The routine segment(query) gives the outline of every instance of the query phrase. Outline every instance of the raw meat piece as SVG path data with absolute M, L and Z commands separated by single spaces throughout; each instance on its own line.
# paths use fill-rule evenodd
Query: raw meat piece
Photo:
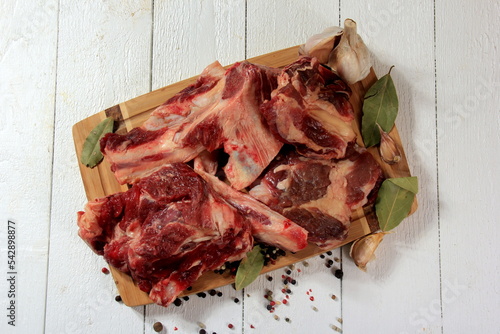
M 271 100 L 261 105 L 261 111 L 273 132 L 281 141 L 294 145 L 299 153 L 308 157 L 331 159 L 344 157 L 348 143 L 355 141 L 356 136 L 351 124 L 354 117 L 352 106 L 349 101 L 350 89 L 342 80 L 318 62 L 315 58 L 304 57 L 285 67 L 278 78 L 278 87 L 272 94 Z
M 382 171 L 369 152 L 363 149 L 352 150 L 349 157 L 339 161 L 306 158 L 292 152 L 277 157 L 259 184 L 250 190 L 250 195 L 266 204 L 272 209 L 291 219 L 309 232 L 308 240 L 323 248 L 330 248 L 346 238 L 349 226 L 352 211 L 366 204 L 370 193 L 377 190 L 382 178 Z
M 102 255 L 113 266 L 124 272 L 129 273 L 143 291 L 149 292 L 150 298 L 158 304 L 167 306 L 184 290 L 192 284 L 203 272 L 219 268 L 227 261 L 238 261 L 253 247 L 253 225 L 263 226 L 273 233 L 276 226 L 287 226 L 287 231 L 303 231 L 300 227 L 267 208 L 267 212 L 260 208 L 266 207 L 258 202 L 257 209 L 248 206 L 243 214 L 240 207 L 233 206 L 215 189 L 211 187 L 212 182 L 207 183 L 187 165 L 183 163 L 177 163 L 165 167 L 134 184 L 128 191 L 92 201 L 86 204 L 84 212 L 78 212 L 79 235 L 98 254 Z M 292 250 L 297 250 L 296 243 L 306 245 L 307 232 L 304 231 L 301 240 L 297 240 L 297 235 L 291 235 L 280 238 L 293 238 L 290 242 L 279 242 L 290 246 Z M 229 186 L 225 185 L 226 189 L 237 192 Z
M 299 251 L 307 246 L 307 231 L 290 220 L 284 217 L 250 196 L 235 190 L 214 176 L 202 171 L 197 171 L 204 180 L 226 200 L 251 222 L 253 236 L 257 239 L 265 243 L 293 252 Z
M 265 100 L 270 98 L 271 91 L 277 86 L 276 79 L 279 70 L 243 62 L 235 64 L 226 71 L 216 62 L 205 69 L 196 83 L 180 92 L 154 111 L 149 119 L 139 128 L 135 128 L 125 135 L 109 134 L 101 140 L 101 150 L 106 158 L 111 164 L 113 172 L 120 183 L 132 183 L 169 163 L 190 161 L 205 150 L 212 151 L 221 147 L 229 154 L 229 159 L 224 169 L 227 177 L 233 187 L 239 189 L 246 187 L 256 179 L 279 151 L 282 145 L 269 130 L 259 111 L 260 104 Z
M 166 167 L 136 183 L 127 191 L 89 202 L 85 208 L 85 212 L 78 212 L 79 234 L 91 247 L 97 253 L 102 255 L 112 265 L 122 271 L 130 274 L 142 290 L 149 292 L 152 300 L 159 304 L 167 306 L 184 290 L 194 282 L 203 272 L 218 268 L 228 261 L 240 260 L 253 246 L 251 227 L 247 219 L 209 187 L 191 168 L 184 164 L 174 164 Z

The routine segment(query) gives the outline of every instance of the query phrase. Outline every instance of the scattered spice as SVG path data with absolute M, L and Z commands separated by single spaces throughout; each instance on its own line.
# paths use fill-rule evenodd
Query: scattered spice
M 291 273 L 291 269 L 290 271 L 289 269 L 284 272 L 288 275 L 292 274 Z
M 122 301 L 122 299 L 120 295 L 116 295 L 118 296 L 115 296 L 115 301 L 120 302 Z
M 239 303 L 239 299 L 238 298 L 234 298 L 234 302 L 237 303 Z
M 339 279 L 342 279 L 343 277 L 343 271 L 340 269 L 336 269 L 334 273 L 335 277 Z
M 206 298 L 206 293 L 204 292 L 200 292 L 196 294 L 197 296 L 202 298 Z
M 283 299 L 282 303 L 285 304 L 289 303 L 288 302 L 287 299 Z M 287 297 L 288 297 L 288 296 L 287 295 Z
M 279 320 L 279 316 L 275 315 L 274 314 L 274 319 L 278 321 Z
M 322 253 L 320 256 L 321 259 L 324 259 L 325 257 L 324 253 L 323 255 Z
M 197 323 L 197 324 L 200 328 L 204 330 L 205 328 L 206 330 L 206 325 L 204 323 L 200 322 Z
M 233 329 L 234 327 L 234 325 L 230 323 L 229 325 L 228 323 L 228 328 Z
M 314 297 L 312 296 L 311 295 L 309 299 L 311 300 L 309 301 L 314 301 Z
M 174 305 L 178 307 L 182 305 L 182 300 L 178 298 L 176 298 L 173 303 Z
M 268 281 L 272 281 L 273 279 L 273 277 L 268 275 L 267 278 Z
M 218 291 L 217 294 L 218 297 L 220 297 L 224 294 L 222 292 Z
M 330 255 L 331 257 L 332 253 L 331 251 L 327 251 L 326 253 L 329 257 Z
M 314 306 L 312 306 L 312 309 L 317 312 L 318 310 L 318 308 Z
M 339 317 L 337 317 L 336 320 L 340 323 L 342 324 L 343 323 L 343 319 Z
M 334 261 L 339 263 L 340 261 L 341 260 L 337 257 L 334 257 Z
M 199 334 L 207 334 L 206 330 L 202 328 L 202 329 L 199 330 Z
M 302 262 L 305 267 L 308 267 L 309 265 L 310 264 L 306 261 L 304 261 Z
M 333 294 L 331 297 L 334 301 L 335 300 L 337 299 L 336 295 Z
M 285 319 L 286 322 L 291 322 L 291 321 L 287 316 Z
M 342 333 L 342 332 L 341 328 L 338 327 L 334 325 L 331 325 L 331 328 L 336 331 Z
M 212 290 L 208 290 L 210 291 L 208 292 L 210 296 L 214 296 L 217 292 L 213 289 L 210 289 Z
M 250 323 L 250 328 L 254 329 L 255 327 L 251 324 Z
M 188 301 L 189 299 L 189 297 L 187 296 L 183 296 L 185 297 L 182 297 L 184 301 Z
M 104 267 L 101 269 L 102 273 L 106 274 L 106 275 L 110 273 L 108 269 L 109 268 Z
M 153 324 L 153 328 L 155 332 L 159 332 L 163 330 L 163 324 L 160 322 L 156 322 Z

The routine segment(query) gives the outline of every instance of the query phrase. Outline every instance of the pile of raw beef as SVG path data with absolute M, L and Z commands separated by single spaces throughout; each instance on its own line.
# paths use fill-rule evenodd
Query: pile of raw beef
M 351 123 L 354 117 L 352 106 L 349 101 L 350 89 L 342 80 L 313 58 L 301 57 L 295 62 L 281 69 L 240 62 L 225 70 L 217 61 L 208 66 L 195 83 L 181 91 L 156 109 L 145 123 L 124 135 L 108 134 L 101 140 L 101 149 L 119 182 L 131 185 L 128 191 L 90 201 L 78 215 L 79 234 L 95 252 L 103 256 L 113 266 L 130 275 L 155 303 L 167 306 L 206 271 L 218 269 L 226 262 L 241 260 L 257 241 L 293 252 L 301 250 L 310 242 L 326 249 L 345 239 L 350 223 L 351 212 L 373 200 L 383 177 L 380 167 L 367 151 L 355 145 L 356 136 Z

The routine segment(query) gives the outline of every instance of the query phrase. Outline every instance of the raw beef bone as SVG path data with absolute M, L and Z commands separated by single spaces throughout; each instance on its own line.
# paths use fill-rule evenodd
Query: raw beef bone
M 274 134 L 283 142 L 294 145 L 299 153 L 308 157 L 329 159 L 336 158 L 344 158 L 346 151 L 347 145 L 355 140 L 356 135 L 352 127 L 351 122 L 354 118 L 353 108 L 349 101 L 350 88 L 336 75 L 318 62 L 316 58 L 302 57 L 284 68 L 278 78 L 278 88 L 272 92 L 272 98 L 261 106 L 261 111 Z
M 235 189 L 243 189 L 255 180 L 279 151 L 283 144 L 272 135 L 258 108 L 264 100 L 270 99 L 271 91 L 276 87 L 279 70 L 246 62 L 237 63 L 225 71 L 219 63 L 215 62 L 205 69 L 196 83 L 186 88 L 158 107 L 141 127 L 133 129 L 125 135 L 109 134 L 101 140 L 101 150 L 111 165 L 112 170 L 120 183 L 133 183 L 169 163 L 190 161 L 206 149 L 210 152 L 221 147 L 230 157 L 224 169 L 227 178 Z
M 79 236 L 98 254 L 102 255 L 111 265 L 124 272 L 130 274 L 137 283 L 141 290 L 148 292 L 151 299 L 158 304 L 167 306 L 206 271 L 218 269 L 227 261 L 241 260 L 254 244 L 252 234 L 255 224 L 260 231 L 268 229 L 273 237 L 276 230 L 283 230 L 284 225 L 288 231 L 296 231 L 287 242 L 280 241 L 280 246 L 290 246 L 288 250 L 295 251 L 307 244 L 307 232 L 296 224 L 259 203 L 256 208 L 250 207 L 244 212 L 230 204 L 215 190 L 188 166 L 182 163 L 169 165 L 142 179 L 125 192 L 88 202 L 85 207 L 85 211 L 78 213 Z M 279 240 L 287 239 L 286 235 Z M 226 185 L 230 190 L 237 191 Z M 277 241 L 271 245 L 278 245 Z
M 348 150 L 349 157 L 339 161 L 307 158 L 299 155 L 292 151 L 278 156 L 260 182 L 250 190 L 250 195 L 266 204 L 272 209 L 288 217 L 308 231 L 308 240 L 323 248 L 331 248 L 346 238 L 350 224 L 352 211 L 363 206 L 369 201 L 368 197 L 372 191 L 377 191 L 383 176 L 381 168 L 368 151 L 360 148 Z

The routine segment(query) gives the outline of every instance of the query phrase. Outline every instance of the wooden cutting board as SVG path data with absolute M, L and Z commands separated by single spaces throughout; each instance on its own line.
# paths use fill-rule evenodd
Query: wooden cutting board
M 118 127 L 115 132 L 123 134 L 140 125 L 147 119 L 153 110 L 172 96 L 190 84 L 196 81 L 198 77 L 192 77 L 111 107 L 81 121 L 73 126 L 73 137 L 82 179 L 88 200 L 91 200 L 127 190 L 127 185 L 120 185 L 110 170 L 110 166 L 105 159 L 95 168 L 88 168 L 79 162 L 84 142 L 87 136 L 96 125 L 107 117 L 113 117 Z M 357 210 L 353 213 L 351 226 L 346 240 L 331 248 L 336 248 L 353 241 L 361 237 L 378 230 L 378 222 L 372 205 Z M 111 271 L 121 297 L 124 303 L 129 306 L 137 306 L 152 303 L 147 294 L 139 289 L 130 276 L 111 267 Z M 360 126 L 362 103 L 365 92 L 377 79 L 373 69 L 367 78 L 351 86 L 352 94 L 350 99 L 356 115 L 353 126 L 358 135 L 358 144 L 364 147 L 360 133 Z M 411 175 L 398 132 L 395 126 L 390 133 L 399 147 L 402 157 L 401 161 L 394 165 L 389 165 L 381 161 L 377 148 L 368 149 L 383 168 L 386 177 L 405 177 Z M 249 59 L 249 62 L 275 67 L 282 67 L 296 60 L 298 53 L 298 46 L 296 46 Z M 182 296 L 204 291 L 233 283 L 234 279 L 228 274 L 223 275 L 207 272 L 193 285 L 191 291 L 185 291 Z M 261 273 L 268 272 L 326 252 L 311 244 L 303 250 L 294 254 L 290 253 L 278 259 L 274 265 L 266 266 Z M 409 214 L 416 210 L 417 204 L 416 199 Z

